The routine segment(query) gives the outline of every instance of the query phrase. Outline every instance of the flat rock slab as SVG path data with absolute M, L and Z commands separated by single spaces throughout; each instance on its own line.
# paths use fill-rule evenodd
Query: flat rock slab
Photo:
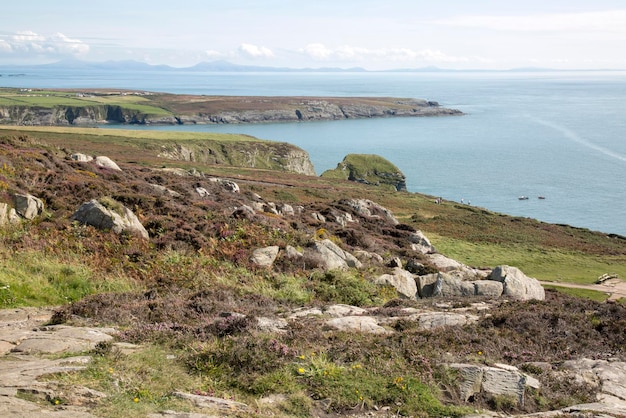
M 52 407 L 49 409 L 45 408 L 38 404 L 21 399 L 13 397 L 0 396 L 0 417 L 23 418 L 47 418 L 51 417 L 68 418 L 96 418 L 96 416 L 89 413 L 85 408 L 69 407 Z
M 0 361 L 0 393 L 6 396 L 17 393 L 17 388 L 25 388 L 35 386 L 39 386 L 37 380 L 40 376 L 53 373 L 83 370 L 92 359 L 88 356 L 73 357 L 54 360 L 46 359 L 25 355 L 18 355 L 14 356 L 5 356 Z
M 19 353 L 38 354 L 74 353 L 92 350 L 98 343 L 109 341 L 114 338 L 110 335 L 117 332 L 113 329 L 104 328 L 72 327 L 59 325 L 43 327 L 29 333 L 10 351 Z

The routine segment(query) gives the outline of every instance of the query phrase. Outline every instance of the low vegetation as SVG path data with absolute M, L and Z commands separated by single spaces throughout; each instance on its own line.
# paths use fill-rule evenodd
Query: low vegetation
M 436 302 L 401 300 L 393 288 L 374 285 L 370 279 L 385 269 L 373 263 L 360 270 L 327 271 L 311 268 L 310 259 L 298 264 L 279 258 L 271 269 L 250 263 L 252 249 L 268 246 L 305 248 L 314 237 L 329 239 L 348 249 L 363 248 L 384 258 L 421 259 L 403 246 L 407 231 L 421 229 L 441 252 L 477 268 L 509 263 L 540 279 L 591 283 L 604 272 L 626 276 L 626 238 L 502 215 L 449 202 L 436 204 L 433 197 L 389 190 L 355 183 L 255 168 L 161 159 L 151 151 L 164 134 L 142 133 L 139 139 L 126 132 L 46 129 L 25 131 L 7 128 L 0 131 L 0 202 L 11 203 L 11 192 L 30 193 L 44 200 L 46 213 L 32 221 L 0 228 L 0 308 L 57 305 L 53 323 L 114 326 L 120 330 L 119 341 L 140 345 L 127 355 L 109 343 L 100 344 L 93 353 L 97 358 L 85 371 L 51 376 L 54 380 L 86 386 L 107 393 L 108 399 L 93 406 L 93 413 L 106 417 L 139 416 L 162 410 L 199 411 L 194 405 L 173 395 L 177 391 L 235 400 L 251 406 L 235 416 L 336 416 L 382 410 L 415 417 L 459 417 L 482 407 L 509 413 L 545 411 L 593 400 L 593 390 L 570 379 L 561 379 L 533 366 L 534 362 L 556 362 L 580 357 L 626 359 L 626 306 L 598 301 L 596 295 L 571 295 L 548 289 L 546 301 L 498 303 L 475 324 L 423 331 L 410 322 L 397 322 L 394 334 L 380 335 L 325 330 L 317 318 L 291 321 L 283 333 L 259 329 L 254 319 L 285 314 L 301 307 L 317 307 L 340 303 L 370 308 L 391 317 L 405 308 L 427 308 Z M 503 397 L 478 398 L 463 403 L 455 385 L 456 377 L 445 362 L 508 363 L 542 378 L 542 390 L 530 394 L 524 406 Z M 233 217 L 233 208 L 252 202 L 258 195 L 268 201 L 302 207 L 332 219 L 338 211 L 350 212 L 341 199 L 366 197 L 390 209 L 402 223 L 397 229 L 365 217 L 347 227 L 302 216 L 285 217 L 270 213 Z M 85 201 L 104 197 L 132 209 L 152 237 L 147 241 L 131 234 L 117 234 L 72 222 L 69 216 Z M 71 152 L 109 155 L 124 169 L 121 173 L 68 159 Z M 234 179 L 242 190 L 235 195 L 209 179 L 216 176 Z M 173 167 L 202 175 L 178 176 L 162 169 Z M 177 197 L 155 191 L 153 184 L 177 193 Z M 194 189 L 201 185 L 210 195 L 202 198 Z M 448 300 L 454 306 L 466 306 L 467 300 Z

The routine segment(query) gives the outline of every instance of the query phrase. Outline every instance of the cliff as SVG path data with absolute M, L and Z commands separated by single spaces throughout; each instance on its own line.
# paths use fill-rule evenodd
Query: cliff
M 0 124 L 37 126 L 42 125 L 92 125 L 109 123 L 128 124 L 203 124 L 289 122 L 392 117 L 414 117 L 460 115 L 461 111 L 441 107 L 437 102 L 420 99 L 377 97 L 266 97 L 177 95 L 160 93 L 98 90 L 94 91 L 65 90 L 57 91 L 0 89 Z
M 196 162 L 213 165 L 227 165 L 237 167 L 256 168 L 290 172 L 314 176 L 316 174 L 307 152 L 297 147 L 287 143 L 256 141 L 243 142 L 225 141 L 204 141 L 200 142 L 173 142 L 167 145 L 162 145 L 157 157 L 183 161 Z

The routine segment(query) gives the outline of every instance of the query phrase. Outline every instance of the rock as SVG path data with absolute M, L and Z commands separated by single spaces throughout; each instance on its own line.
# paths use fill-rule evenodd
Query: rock
M 390 332 L 378 324 L 377 320 L 375 318 L 368 316 L 346 316 L 344 317 L 335 318 L 325 322 L 326 327 L 340 331 L 372 333 L 375 334 L 386 334 Z
M 312 211 L 311 216 L 313 219 L 322 223 L 324 223 L 326 222 L 326 218 L 322 215 L 317 212 L 313 212 Z
M 435 290 L 435 285 L 439 276 L 442 273 L 435 273 L 431 274 L 418 276 L 416 281 L 418 290 L 418 295 L 422 298 L 426 298 L 433 297 Z
M 462 314 L 450 312 L 428 312 L 424 313 L 420 313 L 411 315 L 406 318 L 408 320 L 417 321 L 420 329 L 426 330 L 431 329 L 449 326 L 466 325 L 464 324 L 475 322 L 478 320 L 478 316 L 467 314 Z
M 380 276 L 374 280 L 374 283 L 380 285 L 389 285 L 396 289 L 396 290 L 402 297 L 410 299 L 416 299 L 418 294 L 417 284 L 413 275 L 409 272 L 398 267 L 393 269 L 393 274 L 385 274 Z
M 206 188 L 202 187 L 195 187 L 194 189 L 197 194 L 202 198 L 206 198 L 206 197 L 210 196 L 210 193 Z
M 164 186 L 156 184 L 149 184 L 153 189 L 164 194 L 166 194 L 172 197 L 181 197 L 181 194 Z
M 216 183 L 220 185 L 226 190 L 233 193 L 240 193 L 240 189 L 238 184 L 231 180 L 218 178 L 210 178 L 209 181 Z
M 367 218 L 377 218 L 382 219 L 393 225 L 399 224 L 399 222 L 392 213 L 392 212 L 380 205 L 368 199 L 345 199 L 338 202 L 341 204 L 346 205 L 353 209 L 358 215 Z
M 287 245 L 285 249 L 285 256 L 289 259 L 299 259 L 303 257 L 303 253 L 299 251 L 294 247 L 290 245 Z
M 521 407 L 524 403 L 524 397 L 526 385 L 526 376 L 513 366 L 503 365 L 499 365 L 500 367 L 485 366 L 470 364 L 455 363 L 448 366 L 457 370 L 460 376 L 459 383 L 460 392 L 462 397 L 466 401 L 476 394 L 483 392 L 489 395 L 508 396 L 514 397 Z
M 362 262 L 374 262 L 380 264 L 382 264 L 384 260 L 383 259 L 379 254 L 374 253 L 362 250 L 358 250 L 354 252 L 354 256 Z
M 276 208 L 279 214 L 283 216 L 293 216 L 295 215 L 295 211 L 293 207 L 291 205 L 284 203 L 277 205 Z
M 436 254 L 428 254 L 428 259 L 439 271 L 444 272 L 449 272 L 462 269 L 464 265 L 457 261 L 445 256 L 442 254 L 434 253 Z
M 271 267 L 276 259 L 279 251 L 279 246 L 270 246 L 268 247 L 260 248 L 253 251 L 250 261 L 254 264 L 260 267 Z
M 516 371 L 493 367 L 483 367 L 483 376 L 482 387 L 483 391 L 489 394 L 509 396 L 515 397 L 518 401 L 519 405 L 523 406 L 524 402 L 525 382 L 525 378 L 520 372 Z
M 81 327 L 73 327 L 58 325 L 39 328 L 36 332 L 31 333 L 14 347 L 11 351 L 16 353 L 37 354 L 74 353 L 92 350 L 99 343 L 113 340 L 112 335 L 117 332 L 112 329 Z
M 95 163 L 97 166 L 109 169 L 116 171 L 122 171 L 120 167 L 112 160 L 108 157 L 104 156 L 97 156 L 95 159 Z
M 409 235 L 409 240 L 412 244 L 411 246 L 412 250 L 423 254 L 427 254 L 436 253 L 436 249 L 430 242 L 426 236 L 420 231 L 416 231 Z
M 351 268 L 362 268 L 362 263 L 351 254 L 345 251 L 328 239 L 325 239 L 321 241 L 314 241 L 311 246 L 305 249 L 305 256 L 309 257 L 316 262 L 318 266 L 326 270 L 344 269 Z
M 434 285 L 433 297 L 470 297 L 475 295 L 475 287 L 473 282 L 459 280 L 459 279 L 449 275 L 438 274 L 437 280 Z
M 234 210 L 232 214 L 232 216 L 236 218 L 237 219 L 246 219 L 250 220 L 254 218 L 255 214 L 255 212 L 253 208 L 247 205 L 242 205 Z
M 353 218 L 351 214 L 347 213 L 344 212 L 335 216 L 335 222 L 342 226 L 343 227 L 347 226 L 350 223 L 354 223 L 359 222 L 354 219 Z
M 362 315 L 368 312 L 364 309 L 356 306 L 354 306 L 343 304 L 334 304 L 336 305 L 331 305 L 323 309 L 323 313 L 330 316 L 335 317 L 342 317 L 349 316 Z
M 26 219 L 31 220 L 43 213 L 44 205 L 40 199 L 29 194 L 14 194 L 13 198 L 14 202 L 15 210 L 17 214 Z
M 469 364 L 452 364 L 448 367 L 458 370 L 459 376 L 458 380 L 461 398 L 466 402 L 476 394 L 480 393 L 482 388 L 483 374 L 483 368 L 480 366 Z
M 618 405 L 626 410 L 626 362 L 602 360 L 582 359 L 565 361 L 562 365 L 562 368 L 569 372 L 578 382 L 598 388 L 599 393 L 598 400 L 604 403 L 609 403 Z
M 249 407 L 246 404 L 230 400 L 208 396 L 199 395 L 175 391 L 175 392 L 171 393 L 175 396 L 192 402 L 196 407 L 201 408 L 217 409 L 225 411 L 236 412 L 242 412 L 249 411 Z
M 285 333 L 289 325 L 287 321 L 283 319 L 279 318 L 256 317 L 257 325 L 257 329 L 263 332 L 274 333 Z
M 74 161 L 81 162 L 89 162 L 94 160 L 95 159 L 91 156 L 81 153 L 74 153 L 70 155 L 70 159 Z
M 504 286 L 501 282 L 494 281 L 488 280 L 478 280 L 474 282 L 476 296 L 482 296 L 487 297 L 498 298 L 502 295 Z
M 526 276 L 517 268 L 504 265 L 495 268 L 488 279 L 503 283 L 503 291 L 502 296 L 508 297 L 517 300 L 527 300 L 532 299 L 541 300 L 545 300 L 545 292 L 538 280 Z
M 110 230 L 118 234 L 126 231 L 139 234 L 142 238 L 149 239 L 148 233 L 138 219 L 131 210 L 120 204 L 118 210 L 122 213 L 119 213 L 104 206 L 97 200 L 94 199 L 85 203 L 72 215 L 72 219 L 84 224 L 93 226 L 99 229 L 106 230 Z
M 14 223 L 19 221 L 19 218 L 15 209 L 10 207 L 7 203 L 0 203 L 0 226 L 5 225 L 9 223 Z

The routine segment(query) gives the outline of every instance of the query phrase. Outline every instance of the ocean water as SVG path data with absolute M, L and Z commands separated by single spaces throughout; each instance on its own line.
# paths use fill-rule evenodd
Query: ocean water
M 241 133 L 265 139 L 289 142 L 308 151 L 318 174 L 337 165 L 347 153 L 379 154 L 397 165 L 406 175 L 409 190 L 486 208 L 498 212 L 618 234 L 626 235 L 626 72 L 479 72 L 387 73 L 203 73 L 181 72 L 94 72 L 0 68 L 0 86 L 64 88 L 97 87 L 125 88 L 188 94 L 230 95 L 386 96 L 424 98 L 465 112 L 464 116 L 425 118 L 400 118 L 246 125 L 192 125 L 157 127 L 133 127 L 139 129 L 184 130 Z M 528 196 L 529 200 L 518 200 L 519 196 Z

